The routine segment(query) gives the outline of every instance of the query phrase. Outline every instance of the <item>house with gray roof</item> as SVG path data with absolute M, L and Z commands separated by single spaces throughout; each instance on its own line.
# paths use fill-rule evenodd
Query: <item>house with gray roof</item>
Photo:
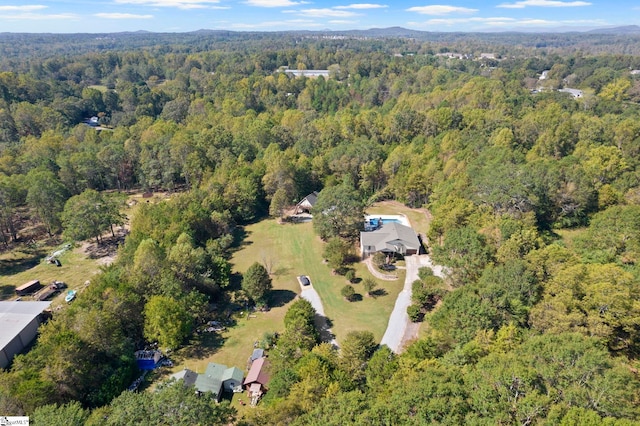
M 419 253 L 421 244 L 414 230 L 410 227 L 395 222 L 385 223 L 376 230 L 360 232 L 360 249 L 362 257 L 366 257 L 376 252 L 391 253 L 396 253 L 404 255 L 411 255 Z
M 186 369 L 172 375 L 171 378 L 178 380 L 183 378 L 185 387 L 193 385 L 198 392 L 212 392 L 216 400 L 219 401 L 223 391 L 227 391 L 232 392 L 236 389 L 242 386 L 244 376 L 243 371 L 236 367 L 228 367 L 222 364 L 209 363 L 204 373 L 198 374 L 190 370 Z
M 298 202 L 295 209 L 294 214 L 299 214 L 305 212 L 310 213 L 317 200 L 318 195 L 318 191 L 314 191 L 308 195 Z

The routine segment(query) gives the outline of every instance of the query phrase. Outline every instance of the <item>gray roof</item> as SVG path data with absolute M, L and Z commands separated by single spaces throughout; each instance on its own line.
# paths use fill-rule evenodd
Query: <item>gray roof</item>
M 193 371 L 188 369 L 185 369 L 181 371 L 176 373 L 175 373 L 170 376 L 170 378 L 173 378 L 177 380 L 182 379 L 184 380 L 184 384 L 185 386 L 189 386 L 194 385 L 198 376 L 198 374 Z
M 255 360 L 264 356 L 264 350 L 260 348 L 257 348 L 256 350 L 255 348 L 250 358 L 251 363 L 252 362 Z
M 51 302 L 21 301 L 4 301 L 0 303 L 0 350 L 4 348 L 8 344 L 28 326 L 34 319 L 50 306 Z
M 402 252 L 401 248 L 419 250 L 420 243 L 416 234 L 413 228 L 394 222 L 382 224 L 382 227 L 373 231 L 361 232 L 361 246 L 368 252 L 386 251 L 395 252 Z
M 213 363 L 209 363 L 204 374 L 198 374 L 194 383 L 197 390 L 203 392 L 212 392 L 217 396 L 220 392 L 225 381 L 229 380 L 233 380 L 241 384 L 244 376 L 243 371 L 235 367 L 227 367 L 226 365 Z
M 202 392 L 212 392 L 216 395 L 218 395 L 222 386 L 222 377 L 228 366 L 214 363 L 209 363 L 204 374 L 199 374 L 195 382 L 196 389 Z
M 222 376 L 222 381 L 223 383 L 227 381 L 228 380 L 233 380 L 239 383 L 242 383 L 244 376 L 244 375 L 243 371 L 236 367 L 230 367 L 225 370 Z
M 318 191 L 314 191 L 302 199 L 297 205 L 308 205 L 312 207 L 314 206 L 317 200 L 318 195 Z

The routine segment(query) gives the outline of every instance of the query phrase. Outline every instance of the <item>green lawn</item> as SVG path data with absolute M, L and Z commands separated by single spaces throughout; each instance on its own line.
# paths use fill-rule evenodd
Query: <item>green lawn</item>
M 83 287 L 85 281 L 90 279 L 93 275 L 99 271 L 99 266 L 95 259 L 88 258 L 79 247 L 67 251 L 58 258 L 63 266 L 59 267 L 44 261 L 46 256 L 57 250 L 61 246 L 40 246 L 36 248 L 21 248 L 0 255 L 0 289 L 1 297 L 5 298 L 13 296 L 15 288 L 31 280 L 38 279 L 44 286 L 55 280 L 64 281 L 70 289 L 79 289 Z
M 300 289 L 295 276 L 306 275 L 310 277 L 314 287 L 321 297 L 326 315 L 333 324 L 332 329 L 339 342 L 351 330 L 370 330 L 378 340 L 382 338 L 397 295 L 402 290 L 404 277 L 402 273 L 397 281 L 378 281 L 379 288 L 384 289 L 387 294 L 376 298 L 362 297 L 361 301 L 351 302 L 345 301 L 340 294 L 340 289 L 348 283 L 344 277 L 333 274 L 328 266 L 322 263 L 322 254 L 325 244 L 315 235 L 311 223 L 287 224 L 279 224 L 274 220 L 266 220 L 247 227 L 246 245 L 233 257 L 234 271 L 244 271 L 254 262 L 273 262 L 273 279 L 274 289 L 292 291 L 299 295 Z M 359 263 L 354 265 L 358 278 L 371 277 L 365 266 Z M 360 284 L 354 284 L 357 293 L 364 294 Z
M 315 235 L 311 223 L 293 224 L 279 224 L 274 220 L 265 220 L 245 228 L 245 238 L 240 249 L 234 254 L 231 260 L 234 272 L 244 272 L 254 262 L 271 265 L 274 293 L 278 303 L 268 312 L 251 313 L 256 317 L 238 316 L 236 325 L 227 329 L 217 337 L 213 333 L 204 340 L 177 352 L 174 356 L 176 364 L 172 371 L 188 368 L 202 373 L 208 362 L 216 362 L 235 366 L 244 369 L 256 340 L 261 340 L 265 332 L 281 331 L 283 327 L 283 318 L 292 301 L 301 292 L 296 275 L 308 275 L 323 301 L 325 313 L 332 323 L 332 329 L 339 342 L 351 330 L 370 330 L 379 341 L 384 332 L 397 295 L 402 289 L 405 275 L 401 270 L 397 281 L 378 281 L 379 288 L 384 289 L 385 295 L 376 298 L 362 297 L 360 301 L 348 302 L 341 297 L 340 290 L 347 282 L 344 277 L 333 275 L 329 267 L 322 263 L 323 242 Z M 358 278 L 370 277 L 365 265 L 359 263 L 354 265 Z M 364 294 L 361 284 L 354 284 L 357 293 Z

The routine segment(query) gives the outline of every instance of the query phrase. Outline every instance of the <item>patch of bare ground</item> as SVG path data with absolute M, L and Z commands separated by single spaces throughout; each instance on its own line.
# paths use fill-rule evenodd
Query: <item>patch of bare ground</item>
M 114 262 L 116 257 L 119 246 L 123 244 L 129 231 L 127 226 L 114 229 L 114 235 L 110 232 L 103 235 L 100 245 L 93 240 L 84 241 L 81 245 L 81 250 L 89 259 L 95 259 L 98 264 L 103 265 L 108 265 Z

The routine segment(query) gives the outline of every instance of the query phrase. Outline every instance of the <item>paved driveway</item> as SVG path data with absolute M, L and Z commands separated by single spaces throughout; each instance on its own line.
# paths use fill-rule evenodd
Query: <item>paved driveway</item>
M 311 303 L 316 312 L 315 322 L 320 334 L 322 341 L 326 341 L 338 347 L 338 345 L 333 334 L 328 326 L 326 317 L 324 311 L 322 302 L 318 294 L 312 284 L 307 286 L 301 286 L 301 291 L 300 296 Z
M 399 353 L 402 348 L 405 334 L 410 321 L 407 312 L 407 308 L 411 305 L 412 283 L 419 278 L 418 273 L 419 268 L 426 266 L 431 267 L 435 276 L 444 277 L 441 265 L 433 265 L 429 255 L 414 255 L 405 258 L 406 266 L 406 277 L 403 289 L 399 294 L 389 320 L 388 326 L 381 341 L 381 345 L 386 344 L 394 353 Z

